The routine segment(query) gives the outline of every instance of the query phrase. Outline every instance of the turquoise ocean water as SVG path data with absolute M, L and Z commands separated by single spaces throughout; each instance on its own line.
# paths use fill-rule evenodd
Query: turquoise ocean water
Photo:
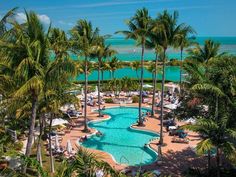
M 111 47 L 115 49 L 118 53 L 116 56 L 117 56 L 119 60 L 125 61 L 129 61 L 140 60 L 141 53 L 141 49 L 135 45 L 135 41 L 133 40 L 124 40 L 126 39 L 119 37 L 115 37 L 117 38 L 113 38 L 107 39 L 106 43 L 111 45 Z M 199 44 L 203 45 L 205 40 L 210 39 L 211 39 L 217 42 L 221 43 L 221 51 L 227 52 L 231 54 L 235 54 L 236 56 L 236 37 L 197 37 L 196 40 Z M 177 82 L 179 81 L 179 68 L 177 67 L 167 67 L 166 70 L 166 79 L 169 80 Z M 115 72 L 115 77 L 117 78 L 121 78 L 125 76 L 136 78 L 136 72 L 133 70 L 129 68 L 122 68 L 124 69 L 120 69 Z M 178 50 L 168 49 L 167 54 L 169 59 L 174 59 L 172 58 L 179 59 L 180 57 L 180 53 Z M 145 54 L 144 56 L 145 60 L 149 60 L 150 61 L 155 59 L 155 55 L 153 51 L 154 50 L 145 50 Z M 95 71 L 89 75 L 89 80 L 97 80 L 97 72 Z M 108 72 L 110 71 L 104 72 L 104 79 L 110 79 L 110 72 Z M 145 71 L 144 76 L 146 78 L 151 78 L 151 73 Z M 84 77 L 85 76 L 81 75 L 76 79 L 80 80 L 84 80 Z M 159 73 L 158 77 L 160 80 L 161 76 Z M 183 55 L 186 56 L 186 54 Z

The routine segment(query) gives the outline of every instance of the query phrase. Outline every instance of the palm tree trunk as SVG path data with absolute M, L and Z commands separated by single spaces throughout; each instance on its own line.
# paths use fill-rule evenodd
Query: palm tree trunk
M 164 108 L 164 93 L 165 77 L 165 59 L 166 49 L 164 49 L 163 64 L 163 66 L 162 71 L 163 69 L 162 77 L 162 81 L 161 96 L 161 112 L 160 119 L 161 117 L 160 122 L 160 137 L 159 144 L 162 145 L 163 143 L 163 124 Z
M 211 163 L 211 153 L 209 149 L 207 153 L 208 153 L 208 175 L 210 175 Z
M 217 146 L 216 151 L 216 156 L 217 170 L 217 177 L 220 177 L 220 150 Z
M 142 97 L 143 89 L 143 71 L 144 73 L 143 69 L 144 70 L 143 66 L 144 68 L 144 44 L 145 46 L 144 39 L 142 43 L 142 47 L 141 62 L 141 76 L 140 74 L 141 81 L 140 85 L 139 100 L 139 120 L 138 124 L 139 126 L 143 126 L 142 111 L 142 101 L 143 95 Z
M 54 117 L 54 115 L 52 112 L 50 117 L 49 132 L 49 147 L 50 161 L 50 169 L 51 173 L 54 173 L 55 171 L 54 166 L 54 162 L 52 150 L 51 134 L 52 125 L 52 121 Z
M 156 53 L 155 66 L 154 76 L 153 83 L 153 92 L 152 103 L 152 107 L 151 116 L 154 117 L 155 100 L 156 92 L 156 87 L 157 73 L 157 68 L 158 60 L 158 56 Z
M 98 109 L 99 117 L 101 117 L 101 107 L 100 103 L 101 103 L 100 88 L 100 71 L 101 63 L 101 59 L 98 59 Z
M 33 144 L 34 134 L 35 125 L 36 115 L 38 101 L 37 94 L 36 96 L 35 91 L 32 91 L 32 108 L 31 113 L 30 126 L 29 130 L 27 143 L 25 155 L 27 157 L 29 157 L 31 153 L 31 148 Z M 23 169 L 23 173 L 26 173 L 26 169 L 27 167 L 26 165 Z
M 38 135 L 37 150 L 37 160 L 38 160 L 41 167 L 43 166 L 42 162 L 41 149 L 41 141 L 43 129 L 43 121 L 42 116 L 39 116 L 40 130 L 39 137 Z
M 101 70 L 101 79 L 102 87 L 104 87 L 104 72 L 105 71 Z
M 84 93 L 85 97 L 84 108 L 84 130 L 82 131 L 87 132 L 88 132 L 87 119 L 87 92 L 88 80 L 87 76 L 88 78 L 88 71 L 87 73 L 88 65 L 87 57 L 85 57 L 85 86 Z
M 182 91 L 182 66 L 183 54 L 183 50 L 181 47 L 181 52 L 180 53 L 181 57 L 180 70 L 180 95 Z

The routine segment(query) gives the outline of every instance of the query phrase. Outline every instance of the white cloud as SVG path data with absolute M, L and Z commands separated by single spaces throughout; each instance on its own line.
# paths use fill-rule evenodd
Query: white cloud
M 26 17 L 25 13 L 20 13 L 22 12 L 18 13 L 15 15 L 15 19 L 18 23 L 22 23 L 26 22 Z
M 66 22 L 62 20 L 58 21 L 59 24 L 64 25 L 73 26 L 75 24 L 71 22 Z
M 25 13 L 20 12 L 16 14 L 15 18 L 18 23 L 22 23 L 26 22 L 27 19 Z M 46 15 L 42 14 L 41 16 L 41 14 L 37 14 L 37 15 L 39 19 L 42 23 L 47 25 L 50 24 L 50 18 Z
M 50 18 L 46 15 L 37 15 L 40 21 L 45 24 L 50 24 Z
M 52 6 L 40 8 L 36 8 L 39 10 L 56 10 L 68 8 L 78 9 L 88 8 L 99 7 L 116 6 L 137 4 L 152 3 L 157 3 L 173 1 L 175 0 L 127 0 L 123 1 L 119 0 L 117 1 L 103 2 L 84 4 L 76 5 L 58 6 Z

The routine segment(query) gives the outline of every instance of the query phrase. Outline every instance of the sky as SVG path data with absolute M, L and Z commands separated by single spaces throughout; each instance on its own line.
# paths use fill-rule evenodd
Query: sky
M 18 7 L 16 19 L 21 22 L 25 21 L 24 9 L 28 11 L 31 10 L 35 11 L 42 22 L 47 25 L 51 22 L 53 26 L 61 28 L 67 31 L 72 28 L 78 19 L 86 19 L 92 22 L 94 27 L 99 27 L 101 34 L 109 34 L 113 35 L 116 31 L 128 29 L 126 28 L 125 21 L 134 15 L 136 10 L 143 7 L 146 7 L 152 17 L 156 17 L 156 15 L 166 9 L 171 12 L 175 10 L 179 11 L 179 23 L 186 23 L 192 26 L 196 31 L 198 36 L 236 36 L 236 0 L 0 0 L 0 17 L 10 9 L 14 7 Z

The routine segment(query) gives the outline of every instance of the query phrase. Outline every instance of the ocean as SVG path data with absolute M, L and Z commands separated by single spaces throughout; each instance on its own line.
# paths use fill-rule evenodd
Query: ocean
M 130 40 L 130 39 L 127 40 L 121 37 L 118 37 L 114 38 L 110 38 L 106 40 L 106 44 L 112 45 L 110 46 L 117 51 L 116 55 L 119 60 L 126 61 L 131 61 L 140 60 L 141 52 L 141 48 L 137 46 L 136 45 L 134 40 Z M 227 52 L 227 53 L 236 55 L 236 37 L 197 37 L 196 40 L 200 45 L 203 45 L 205 40 L 210 39 L 215 40 L 213 41 L 218 42 L 221 44 L 220 51 L 223 52 Z M 168 66 L 170 67 L 166 67 L 166 80 L 172 81 L 174 82 L 178 82 L 180 78 L 180 74 L 179 67 L 173 66 Z M 136 71 L 135 71 L 130 68 L 123 68 L 116 71 L 115 72 L 115 78 L 121 78 L 125 76 L 136 78 Z M 180 50 L 168 49 L 167 53 L 168 59 L 180 59 Z M 146 61 L 150 61 L 155 59 L 155 55 L 153 50 L 145 50 L 145 53 L 144 58 Z M 97 72 L 95 71 L 90 74 L 88 79 L 91 80 L 97 80 Z M 151 73 L 149 73 L 146 69 L 144 72 L 144 78 L 148 79 L 152 77 Z M 110 79 L 110 73 L 111 72 L 108 71 L 104 72 L 104 79 Z M 84 80 L 84 75 L 79 75 L 76 80 Z M 158 79 L 161 79 L 161 74 L 158 74 Z M 183 57 L 186 57 L 186 53 L 184 53 Z M 73 57 L 77 58 L 74 55 Z

